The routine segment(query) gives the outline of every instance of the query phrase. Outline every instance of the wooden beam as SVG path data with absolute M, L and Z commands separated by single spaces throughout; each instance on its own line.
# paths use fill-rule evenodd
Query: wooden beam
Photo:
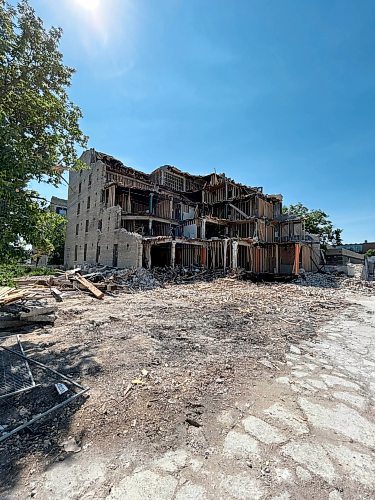
M 103 299 L 104 295 L 104 293 L 102 292 L 93 284 L 82 276 L 76 273 L 75 278 L 82 286 L 90 291 L 95 297 L 99 299 Z
M 63 301 L 61 293 L 57 288 L 53 287 L 50 289 L 51 293 L 58 303 Z
M 231 203 L 228 203 L 229 206 L 234 209 L 241 215 L 247 219 L 249 219 L 251 216 L 248 215 L 237 207 Z
M 6 305 L 24 298 L 30 292 L 27 290 L 16 290 L 18 291 L 13 291 L 4 296 L 1 297 L 0 301 L 0 305 Z

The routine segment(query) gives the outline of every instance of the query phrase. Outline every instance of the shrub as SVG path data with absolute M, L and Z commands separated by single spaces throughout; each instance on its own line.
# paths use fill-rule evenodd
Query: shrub
M 35 276 L 52 275 L 56 273 L 53 269 L 44 267 L 38 268 L 16 264 L 4 264 L 0 266 L 0 286 L 15 286 L 15 279 L 20 277 L 27 276 Z

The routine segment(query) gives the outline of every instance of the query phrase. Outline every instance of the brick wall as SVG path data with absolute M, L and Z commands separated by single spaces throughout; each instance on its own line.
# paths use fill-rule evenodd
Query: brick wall
M 119 206 L 107 208 L 102 200 L 102 193 L 106 180 L 106 167 L 100 160 L 91 165 L 91 151 L 86 151 L 80 159 L 87 164 L 89 168 L 78 172 L 70 172 L 67 217 L 68 221 L 65 248 L 65 267 L 70 268 L 85 265 L 113 265 L 114 249 L 117 250 L 117 267 L 140 267 L 142 263 L 142 245 L 141 236 L 121 229 L 121 210 Z

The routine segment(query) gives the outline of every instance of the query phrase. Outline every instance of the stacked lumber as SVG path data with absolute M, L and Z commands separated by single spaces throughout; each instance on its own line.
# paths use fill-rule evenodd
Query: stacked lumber
M 17 301 L 23 299 L 29 294 L 29 290 L 23 289 L 18 289 L 10 287 L 0 287 L 0 306 L 7 305 Z
M 63 299 L 61 291 L 70 290 L 82 290 L 87 291 L 95 297 L 103 300 L 104 294 L 99 288 L 107 289 L 107 284 L 103 284 L 95 285 L 80 273 L 80 267 L 63 273 L 57 276 L 30 276 L 14 279 L 18 288 L 2 287 L 3 296 L 0 293 L 0 306 L 20 299 L 33 293 L 38 294 L 43 296 L 45 293 L 50 294 L 60 303 Z M 4 295 L 4 303 L 2 301 Z
M 29 276 L 25 277 L 17 278 L 14 280 L 18 287 L 19 286 L 34 286 L 36 285 L 49 286 L 52 284 L 53 280 L 53 276 Z
M 0 287 L 0 330 L 23 327 L 35 323 L 54 323 L 55 319 L 55 313 L 57 308 L 53 306 L 48 307 L 39 305 L 35 306 L 35 289 L 26 287 L 22 288 L 4 287 Z M 27 301 L 33 298 L 33 302 L 29 304 Z M 57 289 L 56 295 L 60 295 Z

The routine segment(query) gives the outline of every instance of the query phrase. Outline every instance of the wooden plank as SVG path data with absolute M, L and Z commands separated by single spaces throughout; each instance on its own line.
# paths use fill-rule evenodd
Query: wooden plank
M 23 299 L 28 292 L 19 290 L 21 291 L 19 291 L 11 293 L 6 296 L 1 298 L 0 301 L 0 305 L 6 305 L 18 300 Z
M 93 284 L 82 276 L 76 273 L 75 278 L 76 280 L 93 294 L 96 298 L 101 299 L 103 299 L 104 295 L 104 293 L 102 292 Z
M 61 279 L 59 278 L 58 280 L 54 280 L 53 285 L 58 286 L 66 286 L 71 287 L 72 283 L 72 281 L 68 279 Z
M 49 286 L 52 282 L 53 278 L 52 276 L 32 276 L 28 277 L 25 277 L 17 278 L 14 280 L 17 285 L 33 285 L 37 284 L 45 286 Z
M 76 269 L 69 270 L 68 269 L 65 273 L 66 278 L 68 276 L 74 275 L 82 270 L 80 269 L 82 268 L 74 268 Z
M 9 294 L 15 291 L 17 289 L 15 288 L 9 287 L 3 286 L 5 287 L 0 287 L 0 298 L 5 297 Z
M 251 217 L 245 213 L 237 207 L 234 205 L 230 203 L 228 203 L 229 206 L 234 209 L 241 215 L 244 217 L 246 218 L 244 219 L 248 219 Z
M 56 288 L 53 287 L 49 290 L 51 290 L 51 293 L 58 303 L 63 301 L 61 294 L 61 292 Z

